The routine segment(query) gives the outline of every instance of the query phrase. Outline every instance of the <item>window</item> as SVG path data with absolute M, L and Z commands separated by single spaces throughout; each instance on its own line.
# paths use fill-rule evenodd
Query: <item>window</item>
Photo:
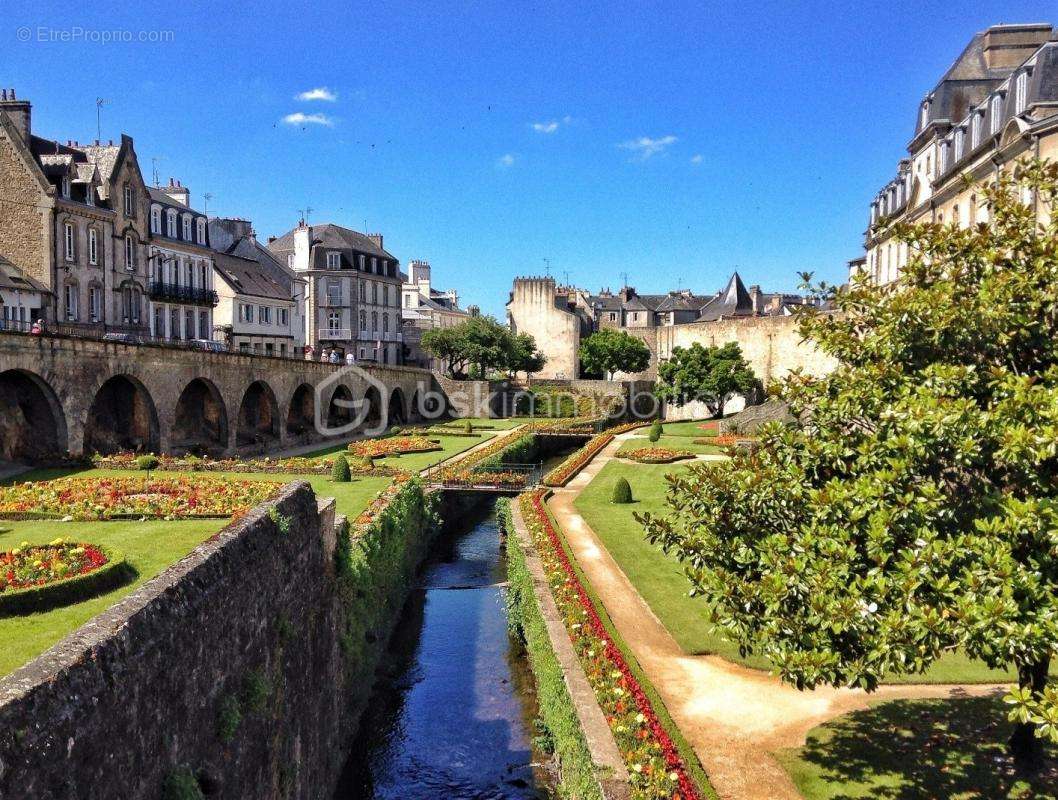
M 261 306 L 259 309 L 259 320 L 260 324 L 271 325 L 271 307 Z
M 365 269 L 365 256 L 361 253 L 358 257 L 358 265 L 359 271 L 363 272 Z
M 76 285 L 70 284 L 66 284 L 64 291 L 64 295 L 66 318 L 69 321 L 77 321 L 78 317 L 78 290 Z
M 151 214 L 150 225 L 152 234 L 161 234 L 161 207 L 154 205 L 151 209 Z
M 197 242 L 202 245 L 206 245 L 206 220 L 200 217 L 197 221 Z
M 341 328 L 341 316 L 340 312 L 330 312 L 328 315 L 328 329 L 332 335 Z
M 124 322 L 129 323 L 138 323 L 140 319 L 140 291 L 131 286 L 127 286 L 122 289 L 122 309 Z
M 1019 114 L 1023 113 L 1027 105 L 1027 90 L 1028 72 L 1022 71 L 1015 80 L 1015 104 L 1014 113 Z
M 327 283 L 327 303 L 332 306 L 337 306 L 341 305 L 342 294 L 340 281 L 335 280 L 329 280 Z
M 124 187 L 124 210 L 125 216 L 131 218 L 135 216 L 134 209 L 134 193 L 132 187 L 127 184 Z
M 192 230 L 191 217 L 188 215 L 184 215 L 182 221 L 182 236 L 185 241 L 191 241 L 192 236 L 191 235 Z
M 85 201 L 88 206 L 95 206 L 94 187 L 90 184 L 86 186 L 86 194 Z
M 372 304 L 378 305 L 378 283 L 372 283 L 371 286 Z
M 365 311 L 361 310 L 359 313 L 359 327 L 360 331 L 366 331 L 367 327 L 367 316 Z
M 366 283 L 362 278 L 359 282 L 359 298 L 361 303 L 366 302 Z
M 204 339 L 212 339 L 209 322 L 209 314 L 206 310 L 199 313 L 199 338 Z
M 388 313 L 382 313 L 383 333 L 389 333 L 389 317 Z
M 202 289 L 209 289 L 208 270 L 208 266 L 206 262 L 200 262 L 199 269 L 199 287 Z
M 921 130 L 925 128 L 929 121 L 929 111 L 930 105 L 928 100 L 922 103 L 920 114 L 920 120 L 919 129 Z
M 184 338 L 188 340 L 195 338 L 197 338 L 195 334 L 195 313 L 188 309 L 185 313 L 185 334 Z
M 327 252 L 327 268 L 336 270 L 341 268 L 341 254 L 336 252 Z
M 159 306 L 154 309 L 154 326 L 153 335 L 158 338 L 165 338 L 165 306 Z
M 181 338 L 180 327 L 180 315 L 179 310 L 175 308 L 171 310 L 170 317 L 170 338 L 174 340 Z
M 371 329 L 372 333 L 377 333 L 378 329 L 378 312 L 372 312 L 371 317 Z
M 288 268 L 294 268 L 295 257 L 293 253 L 289 253 L 287 258 L 287 262 Z
M 977 148 L 981 142 L 981 134 L 983 113 L 976 112 L 972 115 L 971 122 L 971 140 L 970 144 L 971 150 Z
M 248 342 L 240 342 L 239 349 L 241 353 L 250 353 L 250 346 Z
M 61 194 L 63 198 L 70 198 L 71 191 L 71 187 L 70 178 L 67 176 L 63 176 L 61 179 L 60 190 L 61 188 Z
M 73 261 L 75 257 L 74 242 L 75 244 L 74 233 L 74 226 L 70 223 L 64 223 L 64 253 L 66 261 Z
M 990 134 L 993 135 L 999 131 L 1001 119 L 1002 107 L 1002 95 L 997 94 L 990 100 Z
M 170 238 L 176 238 L 176 211 L 172 209 L 168 209 L 166 213 L 166 235 Z
M 289 309 L 282 308 L 277 310 L 277 324 L 286 327 L 289 323 Z
M 371 262 L 371 271 L 374 275 L 378 273 L 378 265 L 377 261 L 378 261 L 376 257 L 372 257 Z
M 90 321 L 96 323 L 102 321 L 102 289 L 96 285 L 89 288 L 90 314 Z
M 270 342 L 265 342 L 265 351 L 266 355 L 270 356 L 274 355 L 274 344 Z
M 240 322 L 251 323 L 253 322 L 253 306 L 246 304 L 240 304 Z
M 959 162 L 962 158 L 964 154 L 965 142 L 965 129 L 960 127 L 955 131 L 954 138 L 954 152 L 953 154 L 954 162 Z

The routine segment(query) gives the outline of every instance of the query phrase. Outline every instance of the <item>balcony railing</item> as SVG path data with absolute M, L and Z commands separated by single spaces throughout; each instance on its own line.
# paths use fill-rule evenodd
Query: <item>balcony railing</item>
M 148 287 L 148 295 L 153 301 L 178 303 L 209 306 L 213 307 L 219 304 L 219 297 L 213 290 L 152 281 Z
M 327 328 L 319 330 L 319 340 L 349 340 L 353 339 L 352 330 L 339 328 Z

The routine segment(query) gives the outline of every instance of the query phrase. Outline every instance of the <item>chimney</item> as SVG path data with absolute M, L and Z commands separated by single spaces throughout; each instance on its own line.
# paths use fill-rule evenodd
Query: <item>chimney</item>
M 302 220 L 294 231 L 294 259 L 293 268 L 296 270 L 305 270 L 310 268 L 310 261 L 312 237 L 313 229 Z
M 751 297 L 752 313 L 757 316 L 761 311 L 761 290 L 759 285 L 754 285 L 749 288 L 750 299 Z
M 189 190 L 181 185 L 180 181 L 176 181 L 170 177 L 168 186 L 164 187 L 163 191 L 169 197 L 176 202 L 188 207 L 190 206 L 190 195 Z
M 1050 24 L 1001 24 L 990 27 L 983 35 L 983 52 L 986 65 L 990 69 L 1002 69 L 1011 70 L 1022 63 L 1050 38 L 1052 31 Z
M 31 134 L 31 103 L 26 100 L 18 100 L 14 89 L 2 89 L 0 93 L 0 110 L 5 113 L 18 131 L 24 143 L 28 144 Z
M 383 235 L 379 233 L 372 233 L 370 234 L 366 234 L 367 238 L 371 239 L 380 249 L 384 249 L 383 242 Z

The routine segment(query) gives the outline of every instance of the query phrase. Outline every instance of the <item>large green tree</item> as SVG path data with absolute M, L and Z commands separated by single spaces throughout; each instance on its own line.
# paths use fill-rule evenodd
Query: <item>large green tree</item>
M 1052 208 L 1058 186 L 1058 170 L 1053 164 L 1024 164 L 1019 178 L 976 189 L 987 200 L 988 222 L 964 228 L 933 224 L 893 226 L 894 237 L 907 245 L 911 258 L 896 288 L 878 287 L 861 278 L 834 296 L 835 315 L 809 311 L 801 322 L 801 334 L 839 362 L 835 371 L 821 379 L 793 376 L 783 393 L 804 422 L 795 429 L 772 424 L 763 434 L 760 449 L 719 466 L 694 468 L 671 476 L 668 517 L 642 516 L 648 536 L 682 559 L 695 591 L 704 597 L 716 622 L 748 652 L 764 653 L 784 679 L 803 689 L 828 684 L 874 689 L 886 675 L 923 672 L 944 653 L 959 649 L 992 667 L 1016 667 L 1019 686 L 1007 696 L 1015 724 L 1010 746 L 1020 765 L 1038 764 L 1040 736 L 1058 739 L 1058 695 L 1046 676 L 1058 641 L 1058 224 L 1039 225 L 1029 200 Z
M 686 348 L 674 347 L 670 357 L 658 365 L 658 379 L 655 391 L 657 396 L 677 406 L 695 401 L 703 403 L 713 417 L 722 416 L 726 403 L 736 395 L 748 395 L 759 387 L 759 381 L 743 355 L 737 342 L 730 342 L 718 347 L 704 346 L 697 342 Z
M 602 329 L 586 338 L 581 345 L 578 353 L 582 368 L 589 373 L 603 376 L 611 380 L 616 372 L 633 373 L 641 372 L 648 367 L 650 360 L 650 350 L 642 340 L 624 331 L 616 329 Z
M 452 327 L 430 329 L 423 334 L 421 342 L 424 350 L 445 364 L 445 370 L 452 378 L 464 378 L 470 376 L 484 378 L 495 371 L 511 374 L 515 372 L 535 372 L 541 370 L 546 360 L 537 350 L 535 341 L 530 334 L 515 334 L 491 316 L 474 316 Z

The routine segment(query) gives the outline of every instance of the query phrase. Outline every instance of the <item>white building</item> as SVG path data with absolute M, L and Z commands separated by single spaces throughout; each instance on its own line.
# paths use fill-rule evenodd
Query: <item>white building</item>
M 0 256 L 0 330 L 20 330 L 28 333 L 34 321 L 46 317 L 46 311 L 50 304 L 50 294 L 46 287 L 23 273 L 9 261 Z
M 209 243 L 206 215 L 191 209 L 188 189 L 171 178 L 168 187 L 149 187 L 150 202 L 149 217 L 150 244 L 149 251 L 148 317 L 152 337 L 178 340 L 211 339 L 213 330 L 213 311 L 218 301 L 214 286 L 214 258 Z
M 431 267 L 428 261 L 416 260 L 409 263 L 408 273 L 402 285 L 402 305 L 401 312 L 404 343 L 407 349 L 407 362 L 419 366 L 440 369 L 444 368 L 421 349 L 422 334 L 429 329 L 452 327 L 467 319 L 471 314 L 459 308 L 456 290 L 440 291 L 431 286 Z
M 216 218 L 209 221 L 210 235 L 216 249 L 215 261 L 219 304 L 214 315 L 214 339 L 225 342 L 230 350 L 281 357 L 300 357 L 304 354 L 305 338 L 305 322 L 304 315 L 306 282 L 276 260 L 268 250 L 259 244 L 248 220 Z

